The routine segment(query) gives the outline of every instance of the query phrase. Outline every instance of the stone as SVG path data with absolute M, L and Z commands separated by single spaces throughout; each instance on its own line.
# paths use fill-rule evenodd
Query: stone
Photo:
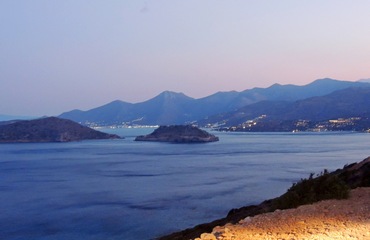
M 205 233 L 201 234 L 200 238 L 203 240 L 217 240 L 217 238 L 212 234 L 208 233 Z

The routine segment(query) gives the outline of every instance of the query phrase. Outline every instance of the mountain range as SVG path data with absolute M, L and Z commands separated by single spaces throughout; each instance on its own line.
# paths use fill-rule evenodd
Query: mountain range
M 308 98 L 303 100 L 291 101 L 263 101 L 243 107 L 235 111 L 220 114 L 209 117 L 198 122 L 200 125 L 215 124 L 221 124 L 225 126 L 236 126 L 251 120 L 263 117 L 265 122 L 270 121 L 308 120 L 313 121 L 322 121 L 332 119 L 357 117 L 366 118 L 370 118 L 370 87 L 352 87 L 332 92 L 327 95 Z
M 328 113 L 346 109 L 346 102 L 336 102 L 346 96 L 346 101 L 350 102 L 357 96 L 356 89 L 365 89 L 370 88 L 370 83 L 361 81 L 361 82 L 342 81 L 327 78 L 317 80 L 304 86 L 275 84 L 267 88 L 255 88 L 239 92 L 235 91 L 223 92 L 219 92 L 203 98 L 196 99 L 189 97 L 182 93 L 178 93 L 166 91 L 151 99 L 140 103 L 130 103 L 117 100 L 102 106 L 85 111 L 75 110 L 61 114 L 59 117 L 72 120 L 87 125 L 110 125 L 117 124 L 160 125 L 181 124 L 198 122 L 203 124 L 225 120 L 232 124 L 264 114 L 279 118 L 312 117 L 316 118 L 334 116 L 335 114 Z M 324 115 L 317 113 L 313 108 L 320 108 L 325 114 Z M 342 95 L 336 96 L 333 92 L 343 90 Z M 324 105 L 328 105 L 326 111 Z M 356 106 L 361 104 L 357 101 Z M 348 96 L 344 93 L 348 91 Z M 297 114 L 301 111 L 301 115 Z

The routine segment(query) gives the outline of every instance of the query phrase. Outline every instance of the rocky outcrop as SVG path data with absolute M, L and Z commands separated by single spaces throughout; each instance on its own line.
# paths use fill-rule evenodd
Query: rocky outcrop
M 262 214 L 252 217 L 247 217 L 234 224 L 227 224 L 223 226 L 217 226 L 213 228 L 212 233 L 202 233 L 199 238 L 193 240 L 232 240 L 236 239 L 251 240 L 282 239 L 314 239 L 327 240 L 370 239 L 369 223 L 370 215 L 370 188 L 360 187 L 355 189 L 351 190 L 349 199 L 339 200 L 334 199 L 317 202 L 313 204 L 302 205 L 297 208 L 284 210 L 276 210 L 273 212 Z
M 103 133 L 79 124 L 70 120 L 62 119 L 54 117 L 49 117 L 33 120 L 24 120 L 2 125 L 0 125 L 0 143 L 14 143 L 37 142 L 63 142 L 78 141 L 92 139 L 111 139 L 120 138 L 119 136 L 111 134 Z
M 199 143 L 214 142 L 219 140 L 219 138 L 205 131 L 193 126 L 187 125 L 173 125 L 171 126 L 161 126 L 152 133 L 148 135 L 140 136 L 136 137 L 135 141 L 153 141 L 162 142 L 183 143 Z

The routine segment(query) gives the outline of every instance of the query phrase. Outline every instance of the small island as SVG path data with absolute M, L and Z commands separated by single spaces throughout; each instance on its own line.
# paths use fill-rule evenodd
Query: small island
M 161 126 L 152 133 L 148 135 L 140 136 L 136 137 L 134 141 L 152 141 L 160 142 L 183 143 L 203 143 L 219 141 L 219 138 L 209 133 L 194 126 L 188 125 L 173 125 L 169 126 Z
M 70 120 L 53 117 L 48 117 L 32 120 L 27 120 L 15 121 L 3 124 L 0 124 L 0 143 L 27 143 L 32 142 L 36 143 L 47 142 L 65 142 L 86 140 L 95 139 L 116 139 L 121 138 L 117 135 L 104 133 L 79 124 Z

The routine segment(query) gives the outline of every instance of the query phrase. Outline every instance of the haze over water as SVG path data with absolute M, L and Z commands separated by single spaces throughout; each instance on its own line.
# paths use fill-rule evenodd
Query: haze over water
M 12 240 L 29 239 L 149 239 L 226 216 L 230 209 L 257 203 L 280 195 L 296 181 L 307 176 L 312 172 L 319 173 L 325 168 L 331 171 L 341 167 L 345 164 L 360 161 L 368 156 L 369 134 L 355 133 L 214 133 L 220 137 L 220 142 L 205 144 L 174 144 L 143 142 L 133 142 L 134 136 L 149 132 L 154 129 L 123 129 L 105 130 L 127 137 L 121 140 L 87 141 L 71 143 L 13 144 L 0 144 L 0 227 L 0 239 Z

